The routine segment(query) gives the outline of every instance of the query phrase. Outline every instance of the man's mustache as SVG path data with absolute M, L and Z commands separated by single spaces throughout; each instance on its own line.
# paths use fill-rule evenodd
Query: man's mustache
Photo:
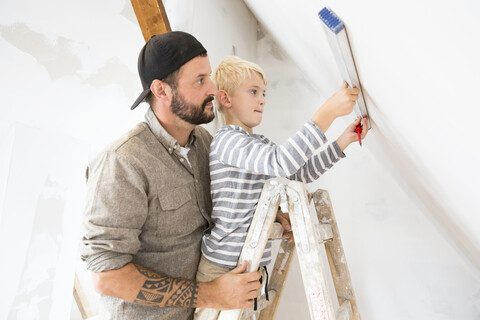
M 206 98 L 202 104 L 202 109 L 204 110 L 206 106 L 206 104 L 214 100 L 214 96 L 209 96 L 211 97 Z

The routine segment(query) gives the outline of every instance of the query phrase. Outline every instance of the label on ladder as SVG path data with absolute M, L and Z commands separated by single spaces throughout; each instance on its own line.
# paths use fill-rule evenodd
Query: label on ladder
M 317 320 L 329 320 L 327 310 L 326 303 L 322 288 L 320 286 L 316 286 L 314 287 L 310 287 L 309 290 L 309 296 L 311 307 L 312 315 L 312 319 Z

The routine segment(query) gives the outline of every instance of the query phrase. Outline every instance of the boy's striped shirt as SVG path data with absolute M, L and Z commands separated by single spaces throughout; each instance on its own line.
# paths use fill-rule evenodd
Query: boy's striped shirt
M 222 127 L 215 136 L 212 141 L 210 149 L 210 164 L 211 190 L 213 205 L 212 217 L 213 227 L 210 234 L 203 237 L 202 242 L 202 253 L 209 261 L 220 266 L 233 268 L 237 265 L 238 259 L 246 237 L 248 229 L 265 182 L 269 179 L 276 177 L 285 177 L 289 179 L 307 182 L 312 182 L 345 156 L 336 142 L 329 144 L 324 151 L 320 151 L 327 140 L 324 134 L 313 121 L 309 121 L 295 134 L 287 140 L 284 144 L 277 146 L 262 135 L 250 134 L 239 126 L 230 125 Z M 261 266 L 267 265 L 271 257 L 271 243 L 267 243 L 266 249 L 261 261 Z

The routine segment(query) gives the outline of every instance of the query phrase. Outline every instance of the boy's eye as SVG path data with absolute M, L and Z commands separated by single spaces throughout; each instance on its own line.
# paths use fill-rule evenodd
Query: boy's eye
M 257 93 L 257 90 L 256 89 L 252 89 L 250 92 L 254 95 L 258 94 Z

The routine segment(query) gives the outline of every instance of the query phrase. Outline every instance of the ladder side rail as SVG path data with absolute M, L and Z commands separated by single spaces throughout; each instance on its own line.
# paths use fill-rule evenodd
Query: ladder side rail
M 280 202 L 281 193 L 284 192 L 284 186 L 275 180 L 268 180 L 265 184 L 263 189 L 249 228 L 245 242 L 240 255 L 238 263 L 242 263 L 243 261 L 247 261 L 247 267 L 246 272 L 250 272 L 258 270 L 263 253 L 269 237 L 272 226 L 275 220 Z M 220 311 L 218 318 L 220 320 L 237 320 L 241 319 L 245 309 L 235 309 L 231 310 Z
M 297 255 L 299 260 L 303 282 L 311 317 L 311 319 L 318 320 L 335 320 L 335 314 L 326 280 L 325 268 L 322 260 L 321 253 L 322 240 L 319 236 L 315 229 L 318 224 L 317 215 L 312 213 L 309 206 L 307 193 L 304 184 L 296 181 L 291 181 L 287 186 L 287 195 L 289 199 L 289 207 L 290 219 L 294 235 Z
M 331 226 L 333 236 L 331 241 L 325 243 L 325 248 L 339 304 L 341 306 L 348 300 L 350 303 L 352 311 L 352 320 L 361 320 L 358 309 L 350 275 L 338 227 L 333 210 L 330 198 L 328 191 L 319 189 L 311 195 L 312 197 L 318 219 L 321 224 L 327 224 Z

